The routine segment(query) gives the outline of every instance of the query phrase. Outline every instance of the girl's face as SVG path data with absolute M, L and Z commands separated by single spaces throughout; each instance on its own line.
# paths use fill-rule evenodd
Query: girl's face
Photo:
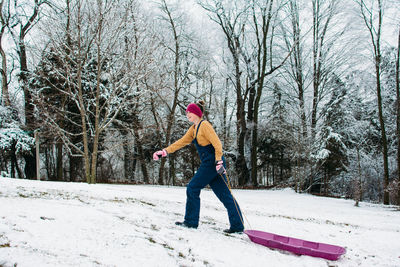
M 190 112 L 186 112 L 187 119 L 191 122 L 194 123 L 199 120 L 199 117 L 195 114 Z

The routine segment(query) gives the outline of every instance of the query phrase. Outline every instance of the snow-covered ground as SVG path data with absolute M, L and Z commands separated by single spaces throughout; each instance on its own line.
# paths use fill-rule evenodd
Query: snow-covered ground
M 185 188 L 179 187 L 128 185 L 114 185 L 34 181 L 4 178 L 0 178 L 0 266 L 85 266 L 308 266 L 400 266 L 400 212 L 394 207 L 364 203 L 359 207 L 354 207 L 354 202 L 350 200 L 324 198 L 296 193 L 289 189 L 270 191 L 233 190 L 234 194 L 241 206 L 250 225 L 246 222 L 246 228 L 343 246 L 348 250 L 337 262 L 306 256 L 298 256 L 284 251 L 274 250 L 252 243 L 245 234 L 223 235 L 222 230 L 228 227 L 227 213 L 210 189 L 202 191 L 201 223 L 198 229 L 188 229 L 176 226 L 174 222 L 183 220 L 185 204 Z

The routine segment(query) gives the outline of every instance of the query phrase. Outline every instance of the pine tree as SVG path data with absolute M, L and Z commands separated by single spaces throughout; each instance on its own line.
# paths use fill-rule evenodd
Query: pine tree
M 333 91 L 330 99 L 326 105 L 322 113 L 324 114 L 324 122 L 318 135 L 317 149 L 314 156 L 320 169 L 319 175 L 322 180 L 320 184 L 323 185 L 323 193 L 321 187 L 319 192 L 328 195 L 330 192 L 329 186 L 333 177 L 347 170 L 348 160 L 346 141 L 346 138 L 343 130 L 345 129 L 346 121 L 349 115 L 343 105 L 346 98 L 346 88 L 343 83 L 337 78 L 332 85 Z
M 22 129 L 23 125 L 20 123 L 17 112 L 11 107 L 5 107 L 2 105 L 0 105 L 0 171 L 1 175 L 5 174 L 11 177 L 17 177 L 22 178 L 22 172 L 18 164 L 18 158 L 25 155 L 29 155 L 34 148 L 34 139 L 27 132 Z
M 271 168 L 271 173 L 273 184 L 286 183 L 288 178 L 290 177 L 291 169 L 291 164 L 293 152 L 293 147 L 292 133 L 293 129 L 288 121 L 289 116 L 286 108 L 287 102 L 282 95 L 282 89 L 276 84 L 274 84 L 273 91 L 273 97 L 274 101 L 271 112 L 272 115 L 270 119 L 260 130 L 260 139 L 258 143 L 259 160 L 261 167 Z

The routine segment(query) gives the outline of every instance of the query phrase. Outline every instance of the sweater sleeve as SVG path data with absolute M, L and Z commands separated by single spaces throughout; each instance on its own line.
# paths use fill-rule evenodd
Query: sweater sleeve
M 209 141 L 211 143 L 215 150 L 215 159 L 216 161 L 220 161 L 222 158 L 223 153 L 222 150 L 222 144 L 219 138 L 211 124 L 208 122 L 207 122 L 203 125 L 206 126 L 202 129 L 205 136 Z
M 192 125 L 188 130 L 184 136 L 166 148 L 164 149 L 169 153 L 173 153 L 176 151 L 189 144 L 192 142 L 194 138 L 193 133 L 194 129 L 194 125 Z

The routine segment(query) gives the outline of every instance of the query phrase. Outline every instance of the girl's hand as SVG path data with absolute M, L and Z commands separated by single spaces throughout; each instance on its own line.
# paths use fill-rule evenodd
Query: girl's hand
M 218 174 L 223 175 L 221 174 L 226 174 L 226 171 L 223 165 L 223 161 L 221 160 L 219 161 L 217 161 L 216 164 L 216 170 Z
M 153 157 L 154 160 L 158 160 L 161 157 L 166 157 L 168 153 L 167 152 L 164 148 L 163 150 L 161 150 L 154 152 Z

